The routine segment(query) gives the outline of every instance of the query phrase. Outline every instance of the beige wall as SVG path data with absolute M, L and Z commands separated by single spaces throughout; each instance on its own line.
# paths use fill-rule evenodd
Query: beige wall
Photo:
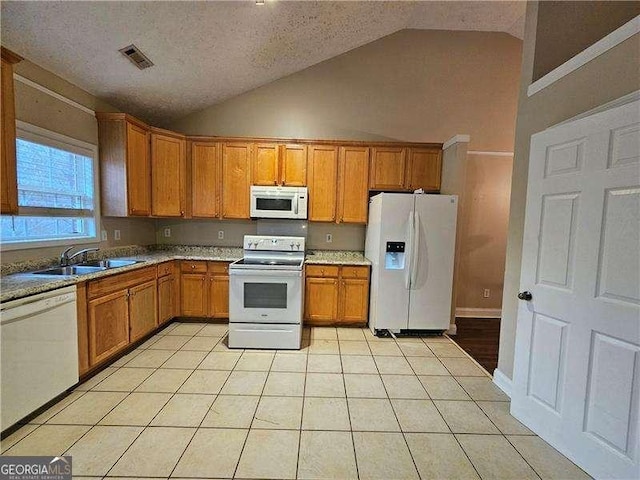
M 165 126 L 190 134 L 314 138 L 443 142 L 456 133 L 463 132 L 471 135 L 473 148 L 479 150 L 512 151 L 522 41 L 503 33 L 403 30 L 174 122 Z
M 459 276 L 456 283 L 457 293 L 456 308 L 501 309 L 508 221 L 512 166 L 512 157 L 468 153 L 464 203 L 464 211 L 459 234 L 461 238 L 460 263 Z M 483 289 L 490 289 L 490 298 L 483 298 Z
M 156 232 L 157 244 L 205 245 L 234 247 L 242 245 L 244 235 L 256 234 L 257 225 L 255 221 L 183 220 L 173 219 L 158 219 Z M 328 223 L 308 223 L 307 248 L 322 250 L 364 250 L 364 244 L 366 227 L 359 225 L 340 225 Z M 163 233 L 167 227 L 171 230 L 171 237 L 165 237 Z M 224 240 L 218 240 L 218 231 L 224 231 Z M 326 234 L 332 234 L 332 243 L 326 243 Z
M 541 77 L 630 20 L 640 14 L 640 2 L 634 1 L 565 1 L 547 1 L 539 3 L 535 53 L 533 71 L 533 81 Z M 567 31 L 571 31 L 571 35 L 566 35 Z
M 530 2 L 527 7 L 522 73 L 516 130 L 510 208 L 507 250 L 498 369 L 508 377 L 512 378 L 517 310 L 517 293 L 519 288 L 527 181 L 529 147 L 531 135 L 555 124 L 639 89 L 640 38 L 637 34 L 531 97 L 527 97 L 526 91 L 533 79 L 533 61 L 536 44 L 536 31 L 545 32 L 546 28 L 538 27 L 538 2 Z M 573 30 L 565 29 L 563 34 L 568 38 L 573 35 Z
M 97 123 L 94 116 L 21 82 L 15 81 L 15 92 L 16 115 L 17 119 L 97 146 Z M 25 60 L 16 65 L 15 72 L 19 75 L 48 88 L 93 110 L 106 111 L 115 111 L 113 107 L 97 99 L 85 91 L 28 61 Z M 107 230 L 109 241 L 84 246 L 97 246 L 103 248 L 133 244 L 143 245 L 155 243 L 155 219 L 128 219 L 102 218 L 102 229 Z M 61 247 L 2 251 L 0 259 L 2 263 L 9 263 L 59 255 Z M 122 237 L 119 241 L 113 240 L 113 231 L 119 229 Z

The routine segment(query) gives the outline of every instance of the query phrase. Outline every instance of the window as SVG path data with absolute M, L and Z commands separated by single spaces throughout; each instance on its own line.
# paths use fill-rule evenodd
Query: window
M 72 239 L 73 243 L 96 242 L 98 222 L 96 169 L 96 147 L 22 122 L 18 122 L 16 146 L 18 197 L 18 215 L 1 217 L 0 237 L 3 249 L 37 247 L 70 244 Z

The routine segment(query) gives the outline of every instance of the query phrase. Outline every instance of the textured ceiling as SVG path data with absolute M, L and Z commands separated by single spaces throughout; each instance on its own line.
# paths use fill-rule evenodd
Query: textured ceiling
M 299 1 L 267 0 L 265 6 L 257 6 L 254 0 L 241 0 L 228 2 L 160 1 L 139 2 L 1 1 L 1 40 L 3 45 L 121 109 L 152 122 L 165 123 L 305 68 L 405 28 L 450 30 L 497 31 L 522 37 L 525 3 L 518 1 L 444 1 L 389 2 L 367 1 Z M 154 67 L 140 71 L 117 51 L 131 43 L 135 44 L 155 63 Z

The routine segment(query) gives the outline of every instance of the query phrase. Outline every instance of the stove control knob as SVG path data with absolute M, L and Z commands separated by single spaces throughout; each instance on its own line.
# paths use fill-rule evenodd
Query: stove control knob
M 272 238 L 272 243 L 273 245 L 277 245 L 278 241 L 278 239 L 274 238 L 273 240 Z
M 293 249 L 294 245 L 294 244 L 293 240 L 290 244 L 291 249 Z
M 300 247 L 300 242 L 297 242 L 296 245 L 296 247 L 299 251 Z

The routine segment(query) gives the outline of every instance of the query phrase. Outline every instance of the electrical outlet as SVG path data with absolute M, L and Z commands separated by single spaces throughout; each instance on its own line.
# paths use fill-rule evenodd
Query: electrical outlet
M 108 235 L 106 230 L 102 230 L 101 233 L 101 241 L 107 241 L 108 239 Z
M 118 241 L 119 240 L 121 239 L 121 234 L 120 230 L 114 230 L 114 240 Z
M 484 289 L 483 292 L 483 298 L 489 298 L 490 296 L 490 289 Z
M 219 240 L 223 240 L 224 238 L 224 232 L 225 231 L 222 230 L 218 231 L 218 238 Z
M 326 233 L 326 243 L 332 243 L 332 234 L 328 233 L 327 235 Z
M 171 228 L 167 227 L 164 230 L 164 237 L 171 237 Z

